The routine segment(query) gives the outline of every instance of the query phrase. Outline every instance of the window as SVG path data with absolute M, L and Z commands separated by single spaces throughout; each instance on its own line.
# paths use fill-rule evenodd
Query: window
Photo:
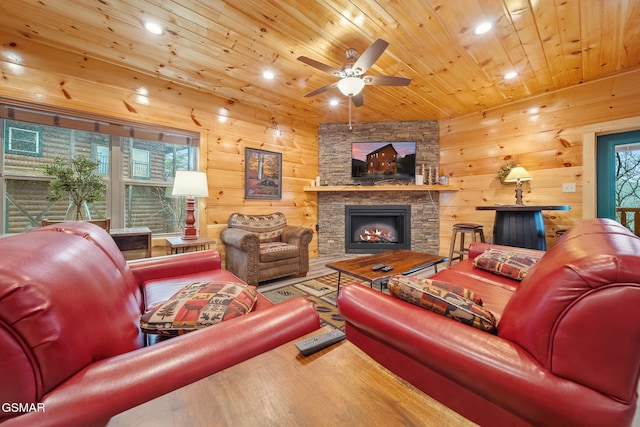
M 31 126 L 28 124 L 24 124 L 21 126 L 7 126 L 6 143 L 6 152 L 9 153 L 37 156 L 42 154 L 40 139 L 40 132 L 37 130 L 38 126 Z
M 49 179 L 41 167 L 57 157 L 68 159 L 78 156 L 86 156 L 98 162 L 97 173 L 101 175 L 107 184 L 104 197 L 90 205 L 90 212 L 93 219 L 111 217 L 112 228 L 149 227 L 154 234 L 179 232 L 184 223 L 186 204 L 185 198 L 174 198 L 171 194 L 175 171 L 180 169 L 193 170 L 197 169 L 198 147 L 198 134 L 167 129 L 140 129 L 130 125 L 114 125 L 112 119 L 98 121 L 66 116 L 58 116 L 32 110 L 22 110 L 0 104 L 0 136 L 4 136 L 5 142 L 0 164 L 0 196 L 3 203 L 1 233 L 18 233 L 39 227 L 43 218 L 54 220 L 65 219 L 69 200 L 51 201 L 47 200 Z
M 132 169 L 131 174 L 133 178 L 137 178 L 150 179 L 150 155 L 149 151 L 140 149 L 133 148 L 131 151 L 131 155 L 132 161 L 131 167 Z
M 99 162 L 98 171 L 99 175 L 109 175 L 110 171 L 110 166 L 109 157 L 110 159 L 109 146 L 107 145 L 98 145 L 94 144 L 92 152 L 92 160 Z

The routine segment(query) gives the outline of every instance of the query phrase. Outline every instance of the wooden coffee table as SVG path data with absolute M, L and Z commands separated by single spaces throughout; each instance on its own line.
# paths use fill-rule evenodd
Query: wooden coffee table
M 441 256 L 403 249 L 391 251 L 378 253 L 366 256 L 357 257 L 346 260 L 328 263 L 324 266 L 338 271 L 338 293 L 340 288 L 341 274 L 345 273 L 371 283 L 372 288 L 374 283 L 380 283 L 381 289 L 383 281 L 392 275 L 404 273 L 416 268 L 421 267 L 427 268 L 433 266 L 437 270 L 437 265 L 445 259 Z M 386 272 L 381 270 L 373 271 L 372 267 L 382 264 L 394 267 L 392 271 Z
M 378 425 L 399 426 L 474 426 L 471 422 L 414 387 L 379 364 L 351 343 L 345 340 L 310 356 L 300 356 L 294 344 L 295 340 L 201 380 L 150 401 L 113 417 L 106 427 L 135 426 L 185 427 L 210 425 L 223 426 L 372 426 Z M 310 336 L 328 331 L 331 327 L 325 327 L 308 335 Z

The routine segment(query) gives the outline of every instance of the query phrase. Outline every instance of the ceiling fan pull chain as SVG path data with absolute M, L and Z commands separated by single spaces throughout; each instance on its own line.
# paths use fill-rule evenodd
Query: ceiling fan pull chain
M 351 103 L 351 97 L 348 98 L 349 112 L 349 124 L 348 126 L 349 130 L 352 130 L 351 115 L 352 106 L 351 108 L 352 101 Z

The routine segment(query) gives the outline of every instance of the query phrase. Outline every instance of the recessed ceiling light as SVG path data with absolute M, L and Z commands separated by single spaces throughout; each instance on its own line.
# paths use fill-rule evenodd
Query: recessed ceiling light
M 269 70 L 265 70 L 262 75 L 263 75 L 263 78 L 270 80 L 274 79 L 275 76 L 273 72 Z
M 329 102 L 330 105 L 333 106 L 337 106 L 339 103 L 340 102 L 336 99 L 331 99 Z
M 491 30 L 492 26 L 492 23 L 488 22 L 484 22 L 475 27 L 475 28 L 473 32 L 477 35 L 481 35 L 486 33 Z
M 516 71 L 512 71 L 504 74 L 503 77 L 505 80 L 509 80 L 513 79 L 518 76 L 518 73 Z
M 151 21 L 143 21 L 143 25 L 146 30 L 153 34 L 158 35 L 163 35 L 164 31 L 163 27 L 159 24 L 155 22 Z

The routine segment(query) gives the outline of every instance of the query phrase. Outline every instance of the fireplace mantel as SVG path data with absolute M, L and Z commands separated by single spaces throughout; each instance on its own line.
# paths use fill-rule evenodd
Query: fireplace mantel
M 432 185 L 344 185 L 342 186 L 306 186 L 302 189 L 306 192 L 359 192 L 382 191 L 391 191 L 395 192 L 402 191 L 429 191 L 448 192 L 459 191 L 459 187 L 454 186 Z

